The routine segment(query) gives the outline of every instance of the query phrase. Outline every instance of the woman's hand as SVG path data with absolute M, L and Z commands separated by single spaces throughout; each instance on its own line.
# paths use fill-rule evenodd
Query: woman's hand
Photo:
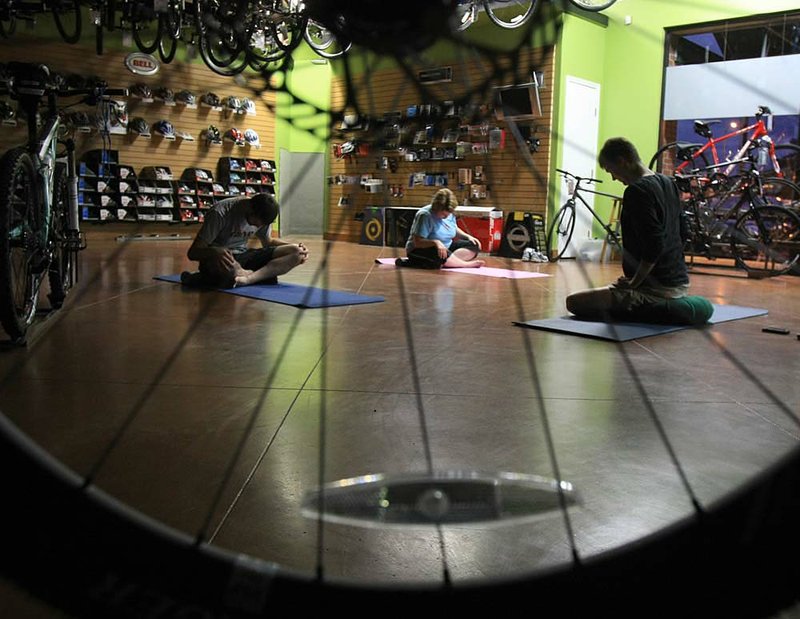
M 480 242 L 476 237 L 469 235 L 468 234 L 467 239 L 467 240 L 476 245 L 478 249 L 478 250 L 482 250 L 482 247 Z
M 445 261 L 448 257 L 449 253 L 447 248 L 443 244 L 440 240 L 434 240 L 439 257 Z

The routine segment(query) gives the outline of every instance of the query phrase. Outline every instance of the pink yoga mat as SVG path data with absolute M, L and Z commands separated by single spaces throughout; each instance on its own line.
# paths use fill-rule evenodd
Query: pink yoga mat
M 497 278 L 518 279 L 548 277 L 550 275 L 536 272 L 520 271 L 490 267 L 480 267 L 478 268 L 449 268 L 441 269 L 442 272 L 453 273 L 471 274 Z M 383 265 L 395 266 L 395 258 L 381 258 L 374 261 Z

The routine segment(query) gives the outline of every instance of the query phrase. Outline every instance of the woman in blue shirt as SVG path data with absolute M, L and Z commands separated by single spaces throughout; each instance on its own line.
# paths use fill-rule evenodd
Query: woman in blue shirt
M 457 204 L 456 198 L 451 190 L 444 188 L 436 192 L 430 205 L 423 207 L 416 213 L 406 245 L 408 257 L 408 266 L 436 269 L 443 267 L 457 268 L 462 267 L 480 267 L 485 265 L 485 261 L 476 259 L 481 248 L 480 241 L 458 228 L 454 214 Z

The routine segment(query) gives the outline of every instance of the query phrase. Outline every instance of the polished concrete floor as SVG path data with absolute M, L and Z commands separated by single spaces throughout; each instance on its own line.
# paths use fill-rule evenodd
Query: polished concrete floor
M 151 277 L 185 270 L 188 240 L 116 241 L 117 230 L 90 228 L 89 247 L 82 255 L 81 281 L 61 312 L 37 320 L 27 347 L 0 350 L 0 405 L 1 411 L 63 463 L 129 505 L 177 529 L 209 538 L 217 545 L 311 573 L 317 564 L 317 521 L 300 513 L 301 499 L 320 482 L 320 452 L 325 482 L 375 473 L 397 474 L 435 470 L 510 472 L 555 477 L 554 464 L 577 491 L 578 503 L 569 510 L 577 553 L 584 557 L 634 541 L 691 513 L 691 500 L 678 468 L 702 505 L 729 493 L 796 445 L 800 435 L 800 277 L 751 280 L 734 270 L 714 269 L 693 276 L 692 289 L 718 303 L 767 308 L 769 315 L 620 344 L 516 327 L 511 322 L 563 315 L 566 294 L 615 279 L 619 265 L 568 261 L 542 265 L 489 257 L 489 265 L 541 272 L 549 277 L 515 280 L 377 266 L 373 259 L 395 255 L 395 249 L 305 239 L 312 259 L 280 280 L 386 297 L 384 303 L 306 310 L 160 282 Z M 443 545 L 432 528 L 326 523 L 323 565 L 329 577 L 382 582 L 438 582 L 445 562 L 453 579 L 502 577 L 571 560 L 563 515 L 556 510 L 508 524 L 478 523 L 444 527 Z M 1 616 L 57 616 L 5 585 L 0 603 Z M 762 333 L 762 326 L 790 328 L 789 336 Z M 191 227 L 167 231 L 191 235 Z

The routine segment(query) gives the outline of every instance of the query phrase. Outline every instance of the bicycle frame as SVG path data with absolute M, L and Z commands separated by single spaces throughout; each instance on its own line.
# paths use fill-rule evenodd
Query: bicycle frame
M 599 223 L 606 233 L 608 242 L 615 246 L 616 248 L 621 249 L 621 244 L 615 231 L 605 222 L 600 217 L 588 203 L 580 194 L 584 192 L 611 198 L 615 200 L 621 200 L 621 196 L 616 195 L 591 189 L 581 186 L 581 182 L 599 182 L 598 179 L 589 179 L 574 176 L 570 174 L 571 178 L 560 171 L 568 184 L 575 182 L 570 191 L 570 198 L 567 200 L 575 204 L 576 199 L 580 201 L 591 214 L 595 220 Z
M 720 163 L 716 145 L 735 136 L 742 135 L 752 130 L 747 140 L 741 148 L 733 157 L 734 161 L 724 170 L 724 174 L 731 174 L 736 160 L 741 160 L 756 141 L 762 139 L 769 144 L 769 153 L 774 172 L 778 177 L 782 176 L 780 166 L 775 153 L 775 148 L 762 116 L 769 114 L 760 107 L 756 115 L 757 119 L 755 123 L 716 138 L 711 136 L 703 146 L 692 154 L 691 160 L 684 161 L 675 168 L 675 172 L 681 172 L 695 159 L 710 149 L 715 165 Z

